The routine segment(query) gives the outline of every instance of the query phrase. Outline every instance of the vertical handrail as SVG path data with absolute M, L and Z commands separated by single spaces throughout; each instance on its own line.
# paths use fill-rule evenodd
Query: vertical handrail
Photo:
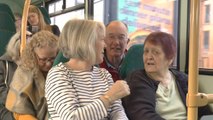
M 200 4 L 199 0 L 191 0 L 190 9 L 190 34 L 189 58 L 189 82 L 187 99 L 188 113 L 187 120 L 197 120 L 197 115 L 198 109 L 196 105 L 196 99 L 193 99 L 197 97 L 195 97 L 198 93 L 198 78 L 197 80 L 198 74 L 198 52 L 199 44 L 198 46 L 199 34 L 199 2 Z
M 93 9 L 94 5 L 94 1 L 92 0 L 84 0 L 85 6 L 85 17 L 84 15 L 85 19 L 93 20 L 94 18 L 94 7 Z
M 25 0 L 23 12 L 22 18 L 21 33 L 21 40 L 20 53 L 22 56 L 22 52 L 26 45 L 26 36 L 27 22 L 28 12 L 31 1 L 32 0 Z

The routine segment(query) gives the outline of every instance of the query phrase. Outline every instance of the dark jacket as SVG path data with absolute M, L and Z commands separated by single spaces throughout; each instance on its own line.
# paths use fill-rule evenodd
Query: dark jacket
M 155 97 L 159 82 L 148 77 L 145 71 L 146 70 L 138 70 L 130 74 L 127 78 L 127 82 L 130 88 L 130 90 L 131 94 L 123 99 L 123 103 L 126 113 L 130 120 L 165 120 L 155 111 L 156 103 L 156 97 Z M 181 72 L 175 70 L 171 70 L 171 71 L 175 77 L 175 79 L 178 89 L 178 91 L 185 106 L 186 108 L 186 95 L 188 91 L 188 76 L 185 74 Z M 199 117 L 200 119 L 201 115 L 207 114 L 211 114 L 211 111 L 206 107 L 204 107 L 199 109 Z
M 57 25 L 51 25 L 53 34 L 57 36 L 61 35 L 60 34 L 60 31 Z
M 8 91 L 9 91 L 9 86 L 12 80 L 13 75 L 15 70 L 16 70 L 17 66 L 16 63 L 14 63 L 10 57 L 4 54 L 4 55 L 0 57 L 0 120 L 14 120 L 13 115 L 13 113 L 9 111 L 5 108 L 5 103 Z M 8 62 L 8 71 L 9 69 L 8 74 L 7 85 L 5 84 L 6 66 L 5 61 L 7 60 Z

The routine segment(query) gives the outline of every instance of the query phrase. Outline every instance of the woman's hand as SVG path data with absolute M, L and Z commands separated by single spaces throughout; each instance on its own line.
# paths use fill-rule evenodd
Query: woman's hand
M 111 101 L 109 102 L 114 102 L 114 101 L 124 97 L 130 94 L 130 90 L 128 85 L 126 81 L 122 80 L 117 80 L 107 92 L 105 95 L 108 96 Z

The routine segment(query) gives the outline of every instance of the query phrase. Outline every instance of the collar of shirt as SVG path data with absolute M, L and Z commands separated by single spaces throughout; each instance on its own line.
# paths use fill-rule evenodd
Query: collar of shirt
M 112 65 L 108 59 L 106 53 L 106 52 L 105 50 L 104 56 L 104 60 L 106 63 L 107 67 L 114 69 L 118 70 L 117 69 L 117 68 Z M 122 64 L 123 59 L 125 56 L 125 54 L 124 54 L 120 63 L 119 66 L 118 71 L 121 66 L 121 62 Z M 126 52 L 125 51 L 125 53 L 126 53 Z

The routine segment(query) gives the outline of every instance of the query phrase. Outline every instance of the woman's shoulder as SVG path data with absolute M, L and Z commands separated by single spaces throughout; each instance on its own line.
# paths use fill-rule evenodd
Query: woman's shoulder
M 170 69 L 170 70 L 177 79 L 183 80 L 184 78 L 184 80 L 188 79 L 188 75 L 185 73 L 181 71 L 174 69 Z
M 127 75 L 127 79 L 131 79 L 129 78 L 133 79 L 137 79 L 140 78 L 142 80 L 146 80 L 147 78 L 147 77 L 146 73 L 144 69 L 139 69 L 131 72 Z
M 111 75 L 108 70 L 104 69 L 106 68 L 102 68 L 95 66 L 93 68 L 94 73 L 95 72 L 101 74 L 107 75 Z
M 52 67 L 49 71 L 49 73 L 56 72 L 60 73 L 58 72 L 64 72 L 69 70 L 64 63 L 60 62 L 60 63 Z
M 62 78 L 64 76 L 68 76 L 68 74 L 69 74 L 71 70 L 69 68 L 68 69 L 64 63 L 60 62 L 60 63 L 52 67 L 49 71 L 47 75 L 47 80 L 49 81 L 50 78 L 52 82 L 54 79 L 53 80 L 51 79 L 59 76 Z
M 128 74 L 127 78 L 126 79 L 127 82 L 131 84 L 146 85 L 152 86 L 156 86 L 158 83 L 157 81 L 153 80 L 147 76 L 147 75 L 144 69 L 138 69 L 140 70 L 136 70 Z

